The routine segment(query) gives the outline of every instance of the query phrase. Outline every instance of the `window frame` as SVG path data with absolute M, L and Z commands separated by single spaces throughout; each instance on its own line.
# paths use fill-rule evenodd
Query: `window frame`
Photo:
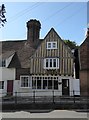
M 35 86 L 36 84 L 35 89 L 33 86 L 32 89 L 35 90 L 45 90 L 43 91 L 48 90 L 58 90 L 59 89 L 58 85 L 58 81 L 59 77 L 58 76 L 34 76 L 36 75 L 32 76 L 32 80 L 35 80 L 36 82 Z M 41 80 L 41 88 L 38 88 L 37 84 L 38 78 L 39 77 L 40 79 L 38 80 Z M 55 85 L 54 87 L 54 83 L 55 81 Z M 56 86 L 56 87 L 55 88 L 55 86 Z
M 20 76 L 20 87 L 23 88 L 30 88 L 30 81 L 29 76 L 24 76 Z M 22 82 L 21 78 L 25 78 L 26 77 L 28 78 L 28 86 L 22 86 Z
M 52 41 L 54 42 L 47 42 L 47 49 L 57 49 L 57 41 Z M 55 45 L 56 46 L 53 45 L 54 43 Z M 50 48 L 49 46 L 50 43 Z
M 59 69 L 59 58 L 46 58 L 44 59 L 44 69 Z M 56 66 L 54 66 L 54 60 L 56 60 Z M 46 66 L 47 64 L 46 64 L 48 60 L 48 66 Z M 50 65 L 52 65 L 52 67 Z M 52 63 L 51 62 L 52 62 Z M 51 63 L 51 64 L 50 63 Z

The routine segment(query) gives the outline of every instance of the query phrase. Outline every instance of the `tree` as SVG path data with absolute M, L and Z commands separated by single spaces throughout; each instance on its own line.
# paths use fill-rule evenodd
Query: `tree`
M 75 49 L 79 47 L 75 41 L 65 40 L 64 39 L 65 44 L 69 46 L 71 50 Z
M 7 23 L 5 15 L 6 12 L 4 4 L 3 3 L 0 7 L 0 27 L 3 26 L 3 28 L 6 21 Z
M 75 78 L 78 79 L 79 79 L 79 72 L 80 68 L 79 59 L 79 54 L 78 49 L 79 47 L 75 41 L 65 40 L 64 39 L 65 44 L 69 46 L 71 50 L 73 50 L 74 59 L 75 67 Z

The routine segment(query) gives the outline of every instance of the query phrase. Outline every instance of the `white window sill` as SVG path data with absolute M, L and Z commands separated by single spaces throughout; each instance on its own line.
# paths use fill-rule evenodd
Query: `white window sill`
M 46 67 L 43 69 L 52 69 L 50 70 L 54 69 L 52 70 L 59 69 L 59 67 L 51 67 L 53 68 L 49 67 L 48 68 Z
M 19 87 L 23 89 L 26 88 L 27 89 L 32 87 Z

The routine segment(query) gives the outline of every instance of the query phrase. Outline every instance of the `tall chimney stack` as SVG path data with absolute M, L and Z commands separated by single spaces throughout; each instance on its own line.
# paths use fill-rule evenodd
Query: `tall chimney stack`
M 37 42 L 39 41 L 40 31 L 41 25 L 39 21 L 35 19 L 31 19 L 31 20 L 27 22 L 27 41 L 32 43 Z

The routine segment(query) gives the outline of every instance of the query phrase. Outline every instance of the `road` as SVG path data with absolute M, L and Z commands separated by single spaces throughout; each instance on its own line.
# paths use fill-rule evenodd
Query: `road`
M 50 110 L 26 110 L 28 111 L 24 110 L 26 111 L 15 111 L 9 112 L 9 111 L 7 112 L 3 112 L 2 114 L 2 118 L 71 118 L 71 120 L 72 120 L 73 117 L 75 120 L 77 119 L 75 118 L 79 118 L 80 120 L 84 119 L 83 120 L 89 120 L 89 119 L 87 119 L 88 117 L 88 115 L 89 113 L 80 111 L 75 111 L 69 110 L 71 111 L 67 110 L 52 110 L 54 111 Z

